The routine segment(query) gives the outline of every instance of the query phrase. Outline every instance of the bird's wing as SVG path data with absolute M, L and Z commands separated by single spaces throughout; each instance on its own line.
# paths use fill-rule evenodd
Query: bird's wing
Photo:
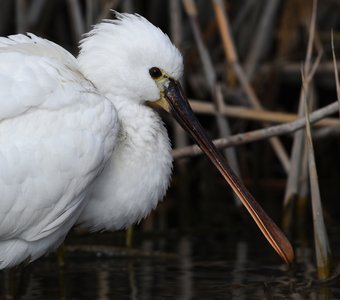
M 64 49 L 52 43 L 34 36 L 17 35 L 9 38 L 0 38 L 0 240 L 18 238 L 30 241 L 38 240 L 54 233 L 66 224 L 70 226 L 80 209 L 88 186 L 98 174 L 111 154 L 114 146 L 117 128 L 115 111 L 110 102 L 99 94 L 91 82 L 87 81 L 79 71 L 76 59 Z
M 47 40 L 38 37 L 32 34 L 27 35 L 19 34 L 5 38 L 0 38 L 0 95 L 1 103 L 0 120 L 16 116 L 34 107 L 59 108 L 70 103 L 74 103 L 74 93 L 71 91 L 78 92 L 87 91 L 96 93 L 90 82 L 85 79 L 79 70 L 77 60 L 71 54 L 61 47 Z M 67 89 L 68 93 L 63 92 Z M 61 96 L 57 93 L 63 93 Z M 54 101 L 57 97 L 58 101 Z

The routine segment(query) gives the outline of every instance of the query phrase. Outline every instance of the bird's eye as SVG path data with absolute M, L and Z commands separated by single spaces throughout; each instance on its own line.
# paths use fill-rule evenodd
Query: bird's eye
M 156 79 L 162 76 L 162 73 L 160 69 L 156 67 L 153 67 L 149 69 L 149 73 L 152 78 L 155 79 Z

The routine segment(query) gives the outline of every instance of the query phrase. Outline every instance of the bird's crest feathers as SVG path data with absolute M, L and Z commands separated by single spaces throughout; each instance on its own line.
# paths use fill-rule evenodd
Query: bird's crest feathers
M 104 20 L 93 28 L 84 38 L 80 43 L 80 54 L 78 58 L 83 72 L 92 81 L 98 86 L 101 91 L 105 93 L 114 85 L 126 86 L 130 91 L 135 90 L 136 93 L 140 93 L 139 98 L 143 98 L 147 93 L 143 93 L 147 87 L 151 91 L 150 84 L 155 84 L 146 82 L 150 77 L 148 72 L 151 67 L 157 67 L 163 70 L 172 77 L 176 79 L 181 77 L 183 69 L 183 61 L 182 56 L 178 50 L 171 42 L 169 37 L 143 17 L 139 15 L 114 12 L 115 18 L 111 20 Z M 115 78 L 115 82 L 111 82 L 109 77 Z M 130 87 L 127 83 L 131 83 Z

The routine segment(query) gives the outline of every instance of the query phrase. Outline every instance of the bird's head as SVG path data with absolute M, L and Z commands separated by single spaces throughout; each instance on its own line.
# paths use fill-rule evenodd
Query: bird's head
M 183 61 L 182 56 L 178 50 L 171 42 L 169 37 L 143 17 L 138 15 L 115 12 L 115 19 L 111 20 L 105 20 L 94 27 L 80 43 L 80 54 L 78 58 L 82 69 L 86 77 L 92 81 L 100 91 L 105 94 L 120 95 L 137 102 L 154 101 L 160 99 L 160 91 L 154 79 L 161 76 L 154 70 L 159 70 L 160 74 L 176 80 L 182 76 L 183 68 Z

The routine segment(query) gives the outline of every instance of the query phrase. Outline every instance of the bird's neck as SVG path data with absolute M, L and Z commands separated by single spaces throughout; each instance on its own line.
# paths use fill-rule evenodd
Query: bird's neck
M 115 99 L 111 101 L 116 109 L 120 126 L 119 134 L 121 138 L 124 138 L 127 142 L 131 141 L 135 144 L 143 143 L 147 144 L 152 139 L 163 138 L 167 140 L 167 144 L 169 144 L 166 130 L 160 117 L 154 110 L 147 106 L 143 104 L 136 101 L 125 100 L 124 98 L 115 97 Z M 138 149 L 138 151 L 143 151 L 143 149 Z M 144 147 L 145 151 L 148 148 Z
M 158 114 L 150 108 L 138 103 L 127 103 L 123 100 L 119 101 L 113 101 L 117 111 L 120 129 L 115 149 L 110 160 L 101 174 L 94 184 L 90 200 L 80 220 L 94 230 L 111 229 L 118 229 L 139 221 L 150 213 L 165 193 L 169 183 L 172 167 L 172 160 L 170 143 L 166 131 Z

